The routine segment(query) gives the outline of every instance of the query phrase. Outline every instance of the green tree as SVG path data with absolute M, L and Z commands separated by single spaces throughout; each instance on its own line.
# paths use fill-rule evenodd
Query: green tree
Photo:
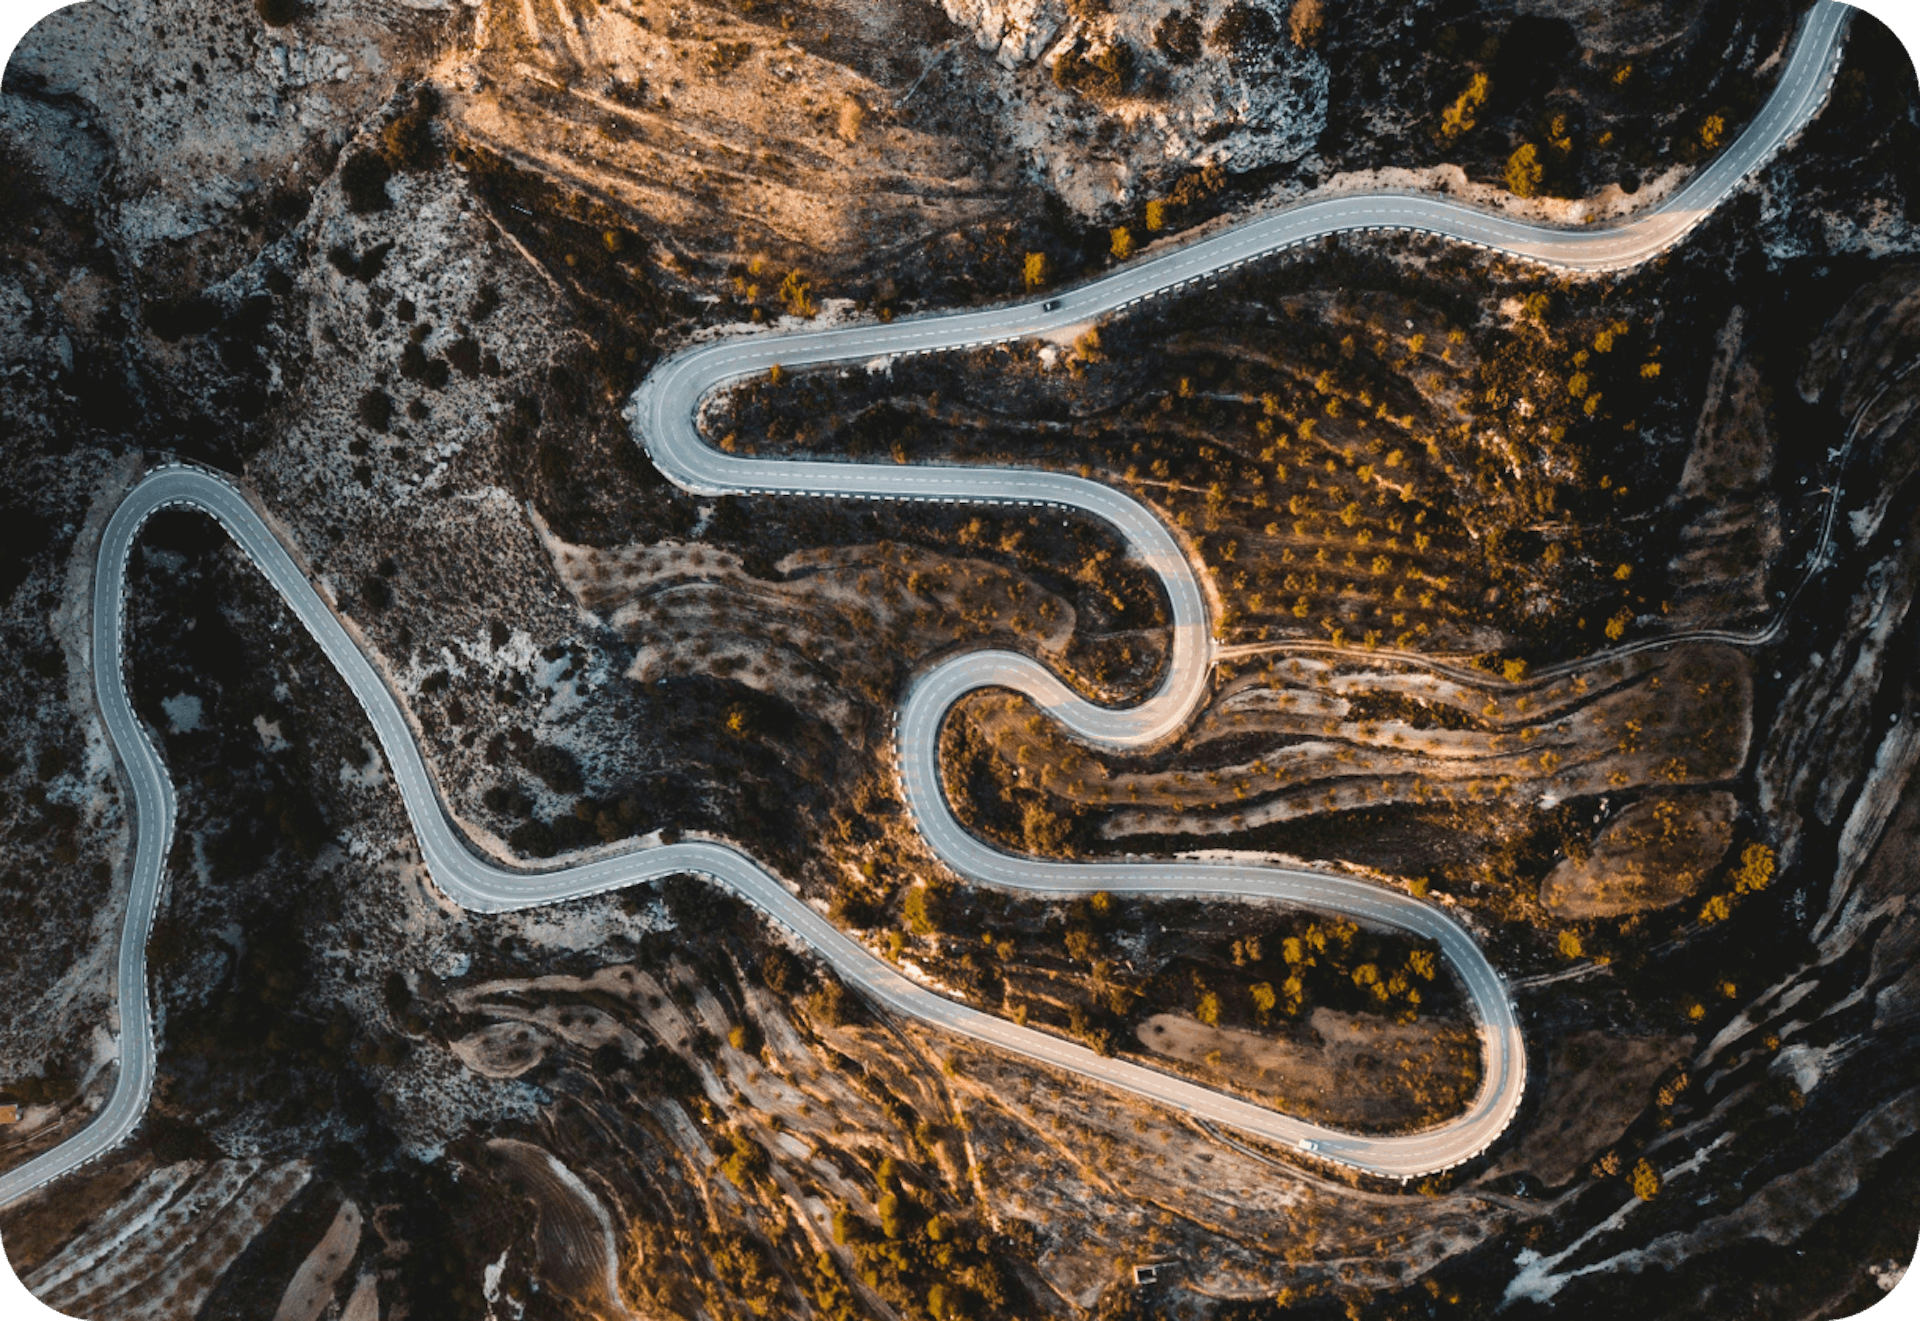
M 1641 1159 L 1634 1167 L 1631 1177 L 1631 1184 L 1636 1197 L 1643 1201 L 1650 1201 L 1658 1197 L 1662 1189 L 1662 1179 L 1657 1169 L 1647 1159 Z
M 1135 248 L 1134 239 L 1129 228 L 1124 226 L 1113 228 L 1110 232 L 1110 245 L 1112 254 L 1116 259 L 1125 260 L 1133 255 Z
M 1745 894 L 1765 889 L 1770 883 L 1776 869 L 1776 857 L 1772 848 L 1757 842 L 1748 845 L 1743 849 L 1740 865 L 1735 874 L 1735 889 L 1737 894 Z
M 1509 190 L 1515 195 L 1522 198 L 1534 198 L 1538 193 L 1544 177 L 1544 167 L 1535 144 L 1525 142 L 1510 155 L 1507 165 L 1505 177 Z
M 818 314 L 818 307 L 810 292 L 811 284 L 797 271 L 790 271 L 784 279 L 778 291 L 778 295 L 790 314 L 803 319 L 812 319 Z
M 1022 827 L 1026 848 L 1033 853 L 1043 855 L 1060 854 L 1065 848 L 1071 836 L 1071 823 L 1054 812 L 1045 801 L 1034 800 L 1023 808 Z
M 1261 982 L 1252 986 L 1251 994 L 1256 1013 L 1263 1022 L 1277 1004 L 1277 995 L 1271 983 Z
M 357 214 L 365 214 L 387 209 L 391 203 L 385 187 L 393 171 L 384 156 L 374 151 L 360 150 L 349 156 L 340 171 L 341 186 L 350 210 Z
M 1317 45 L 1325 24 L 1324 0 L 1295 0 L 1289 12 L 1289 33 L 1294 46 L 1305 49 Z
M 863 103 L 855 97 L 849 96 L 843 100 L 839 112 L 837 126 L 840 137 L 849 144 L 857 142 L 861 135 L 866 119 L 867 112 Z
M 1044 252 L 1030 252 L 1025 255 L 1023 267 L 1023 279 L 1026 288 L 1031 290 L 1045 287 L 1051 280 L 1050 261 Z
M 397 117 L 383 130 L 382 139 L 384 154 L 392 168 L 405 171 L 417 171 L 431 166 L 439 159 L 430 121 L 441 105 L 438 93 L 430 84 L 424 84 L 417 90 L 413 106 Z
M 1480 72 L 1473 75 L 1466 89 L 1443 111 L 1440 132 L 1442 141 L 1453 141 L 1476 126 L 1478 114 L 1490 94 L 1491 82 L 1487 74 Z
M 1202 993 L 1197 1001 L 1196 1016 L 1200 1022 L 1209 1026 L 1217 1026 L 1220 1016 L 1222 1006 L 1218 993 L 1209 990 Z
M 903 913 L 909 928 L 914 934 L 923 936 L 933 934 L 940 929 L 940 898 L 926 883 L 909 888 L 903 902 Z

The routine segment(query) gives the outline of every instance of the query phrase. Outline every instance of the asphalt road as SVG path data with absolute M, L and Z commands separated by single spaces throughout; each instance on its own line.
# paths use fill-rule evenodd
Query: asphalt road
M 1173 648 L 1163 685 L 1144 703 L 1121 711 L 1085 702 L 1030 657 L 999 651 L 968 653 L 934 668 L 912 684 L 899 721 L 900 775 L 913 813 L 935 854 L 970 882 L 1053 896 L 1106 891 L 1270 902 L 1335 912 L 1436 940 L 1469 995 L 1484 1043 L 1483 1086 L 1465 1114 L 1420 1134 L 1366 1137 L 1329 1130 L 959 1005 L 917 985 L 850 939 L 740 850 L 710 839 L 653 847 L 543 872 L 508 868 L 476 855 L 448 816 L 401 705 L 308 576 L 242 493 L 215 475 L 179 465 L 154 470 L 109 519 L 96 563 L 93 621 L 95 697 L 132 789 L 136 849 L 117 965 L 120 1068 L 106 1106 L 72 1139 L 0 1177 L 2 1206 L 107 1152 L 134 1131 L 150 1098 L 155 1053 L 144 956 L 176 815 L 173 784 L 125 689 L 123 635 L 127 556 L 146 517 L 171 504 L 213 515 L 274 585 L 338 669 L 364 708 L 406 805 L 427 869 L 446 894 L 471 911 L 494 912 L 544 905 L 685 872 L 711 877 L 767 912 L 878 1003 L 939 1027 L 1248 1134 L 1291 1145 L 1314 1142 L 1319 1157 L 1392 1178 L 1425 1175 L 1476 1157 L 1506 1129 L 1525 1091 L 1525 1044 L 1507 989 L 1470 934 L 1439 907 L 1351 877 L 1238 862 L 1056 862 L 1005 855 L 969 835 L 952 816 L 937 777 L 937 730 L 955 700 L 983 686 L 1024 693 L 1081 739 L 1121 749 L 1151 746 L 1176 734 L 1206 694 L 1213 653 L 1204 593 L 1180 542 L 1147 508 L 1116 490 L 1076 477 L 1031 471 L 764 459 L 725 454 L 704 445 L 696 421 L 715 392 L 778 364 L 790 369 L 970 347 L 1069 330 L 1144 299 L 1188 287 L 1257 257 L 1334 233 L 1381 229 L 1423 231 L 1579 272 L 1626 269 L 1670 248 L 1815 114 L 1836 70 L 1847 7 L 1821 0 L 1807 14 L 1775 91 L 1759 116 L 1724 154 L 1666 203 L 1619 227 L 1534 226 L 1430 196 L 1382 194 L 1316 200 L 1244 224 L 1058 294 L 1051 312 L 1039 302 L 875 325 L 720 341 L 668 358 L 637 390 L 630 412 L 637 436 L 668 476 L 691 491 L 1058 505 L 1108 520 L 1161 580 L 1172 610 Z

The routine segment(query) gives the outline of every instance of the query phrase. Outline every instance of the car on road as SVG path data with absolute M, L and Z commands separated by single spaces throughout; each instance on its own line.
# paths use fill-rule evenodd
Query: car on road
M 1046 312 L 1052 312 L 1058 310 L 1061 305 L 1061 300 L 1056 298 L 1045 301 L 1042 305 L 1041 311 Z

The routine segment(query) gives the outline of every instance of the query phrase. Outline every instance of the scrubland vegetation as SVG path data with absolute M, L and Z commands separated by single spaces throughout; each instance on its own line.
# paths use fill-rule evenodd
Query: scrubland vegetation
M 181 788 L 181 832 L 150 954 L 163 1048 L 154 1110 L 134 1143 L 0 1222 L 13 1264 L 80 1315 L 123 1283 L 142 1308 L 267 1316 L 347 1201 L 367 1223 L 326 1307 L 431 1315 L 1136 1316 L 1826 1313 L 1865 1303 L 1911 1246 L 1913 1096 L 1901 1049 L 1914 1006 L 1899 632 L 1914 570 L 1908 385 L 1885 387 L 1910 347 L 1913 84 L 1896 47 L 1861 18 L 1829 112 L 1767 181 L 1646 272 L 1567 284 L 1416 240 L 1344 240 L 1043 346 L 769 381 L 722 402 L 713 438 L 740 451 L 1049 465 L 1129 488 L 1180 528 L 1224 606 L 1216 693 L 1192 731 L 1146 758 L 1108 759 L 1066 744 L 1038 714 L 990 693 L 955 714 L 942 762 L 956 807 L 985 838 L 1043 856 L 1243 847 L 1350 869 L 1454 907 L 1513 981 L 1531 1042 L 1529 1106 L 1486 1162 L 1407 1189 L 1360 1184 L 885 1016 L 697 879 L 481 922 L 437 899 L 352 701 L 244 565 L 197 519 L 158 518 L 135 556 L 135 696 Z M 105 967 L 123 822 L 111 766 L 90 742 L 83 632 L 89 504 L 110 501 L 134 448 L 226 466 L 277 514 L 401 691 L 454 808 L 486 848 L 528 858 L 695 830 L 739 839 L 882 955 L 991 1011 L 1336 1125 L 1396 1132 L 1457 1112 L 1480 1066 L 1457 992 L 1428 947 L 1313 914 L 1101 902 L 1023 905 L 953 886 L 913 839 L 887 766 L 887 717 L 917 666 L 981 641 L 1033 651 L 1097 699 L 1134 700 L 1165 663 L 1164 604 L 1106 529 L 1050 514 L 696 499 L 665 486 L 618 410 L 656 355 L 699 329 L 910 311 L 1063 286 L 1244 203 L 1340 169 L 1444 162 L 1538 203 L 1706 161 L 1750 115 L 1787 16 L 1779 6 L 1622 6 L 1562 20 L 1316 5 L 1073 8 L 1084 35 L 1055 65 L 1004 70 L 924 7 L 887 16 L 755 2 L 687 13 L 621 5 L 364 12 L 266 2 L 172 11 L 143 68 L 86 83 L 11 70 L 1 195 L 8 456 L 19 476 L 0 523 L 0 643 L 11 662 L 0 778 L 0 966 L 14 995 L 0 1099 L 23 1107 L 7 1163 L 70 1133 L 111 1078 Z M 1169 159 L 1122 194 L 1102 162 L 1136 150 L 1198 70 L 1313 69 L 1329 76 L 1317 170 Z M 1602 654 L 1698 627 L 1749 630 L 1789 610 L 1778 644 Z M 1062 118 L 1036 139 L 1077 181 L 1022 175 L 1005 137 L 1037 105 Z M 1830 569 L 1784 606 L 1835 486 L 1843 488 Z M 53 1276 L 160 1205 L 111 1268 Z M 256 155 L 216 169 L 188 154 L 245 124 Z M 143 227 L 146 203 L 206 221 L 183 238 Z M 233 197 L 185 185 L 243 177 Z

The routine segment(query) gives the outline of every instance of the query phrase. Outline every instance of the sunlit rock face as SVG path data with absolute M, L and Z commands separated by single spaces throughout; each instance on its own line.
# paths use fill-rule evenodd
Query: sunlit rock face
M 981 50 L 994 53 L 997 61 L 1005 68 L 1014 69 L 1029 65 L 1041 55 L 1061 29 L 1066 17 L 1061 5 L 1054 0 L 942 0 L 945 13 L 954 23 L 972 31 Z

